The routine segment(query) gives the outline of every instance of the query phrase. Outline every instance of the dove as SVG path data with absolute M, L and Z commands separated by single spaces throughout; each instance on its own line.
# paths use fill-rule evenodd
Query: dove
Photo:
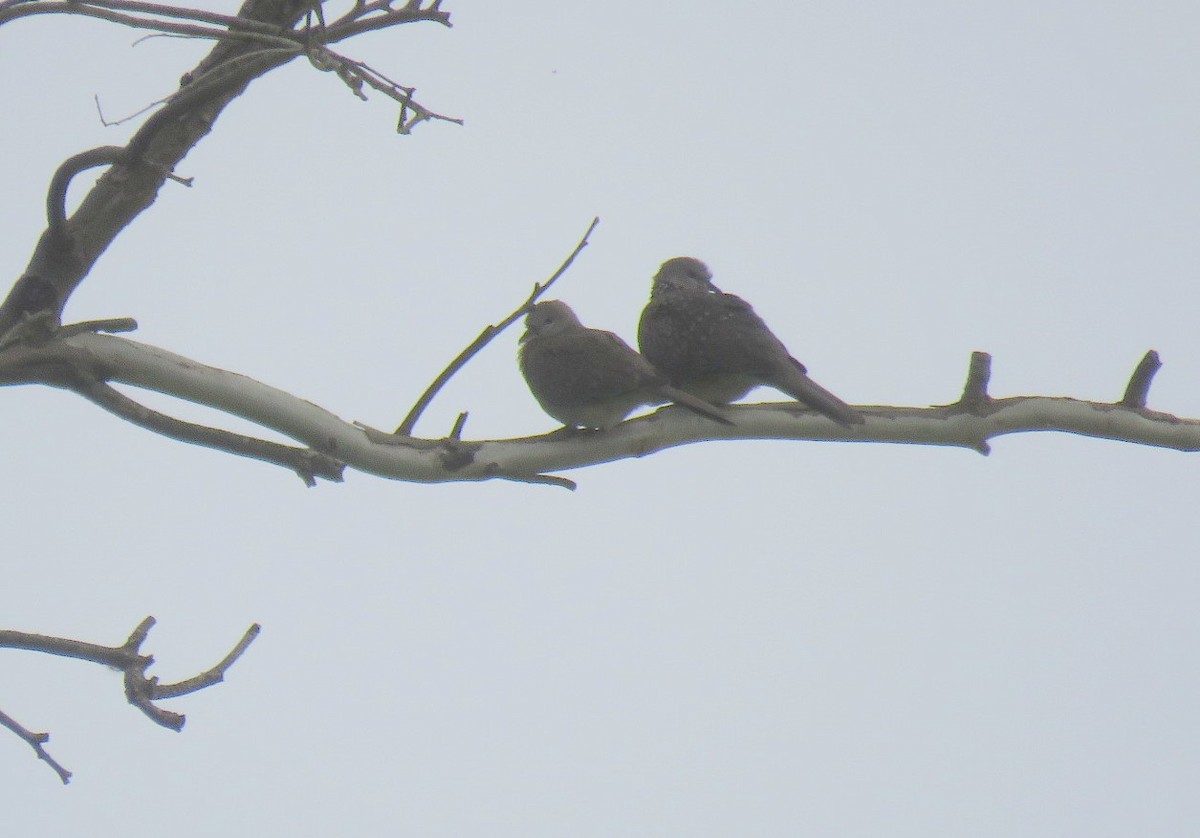
M 670 380 L 670 384 L 712 404 L 727 404 L 740 398 L 755 386 L 764 385 L 780 390 L 846 428 L 865 421 L 863 415 L 809 378 L 805 366 L 794 358 L 747 302 L 734 295 L 721 292 L 712 282 L 712 274 L 704 263 L 692 257 L 676 257 L 663 263 L 654 278 L 650 300 L 641 315 L 638 334 L 639 346 L 645 358 Z
M 571 428 L 609 429 L 623 420 L 631 411 L 640 406 L 661 404 L 670 401 L 712 420 L 727 425 L 733 424 L 718 408 L 688 393 L 672 387 L 665 376 L 614 333 L 585 327 L 566 303 L 554 300 L 541 302 L 532 307 L 525 319 L 526 330 L 520 339 L 519 367 L 532 393 L 547 414 Z

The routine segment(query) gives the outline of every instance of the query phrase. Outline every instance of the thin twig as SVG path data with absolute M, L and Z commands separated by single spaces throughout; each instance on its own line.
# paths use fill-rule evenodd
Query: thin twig
M 172 698 L 191 693 L 223 681 L 225 672 L 238 660 L 261 631 L 260 624 L 252 624 L 235 647 L 216 665 L 210 669 L 193 677 L 173 684 L 157 685 L 154 690 L 156 699 Z
M 138 161 L 161 130 L 181 117 L 184 113 L 206 106 L 224 96 L 232 99 L 252 81 L 270 69 L 285 64 L 301 53 L 300 49 L 290 47 L 257 49 L 231 57 L 201 75 L 187 74 L 188 82 L 168 98 L 164 106 L 149 116 L 124 149 L 124 161 Z
M 135 331 L 138 327 L 137 321 L 133 318 L 127 317 L 84 321 L 63 325 L 54 335 L 61 340 L 77 334 L 102 332 L 107 333 L 121 333 Z
M 473 357 L 501 332 L 524 315 L 536 300 L 543 294 L 563 275 L 587 244 L 590 236 L 601 220 L 596 217 L 572 252 L 553 275 L 543 284 L 535 283 L 532 293 L 522 304 L 499 324 L 487 326 L 472 343 L 457 356 L 429 386 L 394 433 L 400 435 L 410 436 L 420 416 L 443 386 Z
M 377 0 L 369 5 L 363 0 L 355 0 L 354 5 L 340 18 L 331 25 L 335 27 L 358 19 L 383 2 L 384 8 L 390 5 L 391 0 Z
M 496 475 L 502 479 L 511 481 L 539 485 L 548 485 L 557 486 L 574 492 L 577 488 L 577 484 L 573 481 L 567 478 L 556 475 L 544 474 L 534 474 L 521 476 L 509 474 Z
M 419 104 L 414 98 L 416 92 L 415 88 L 402 85 L 365 63 L 346 57 L 333 50 L 324 47 L 311 49 L 308 53 L 309 61 L 315 68 L 324 72 L 334 72 L 361 101 L 368 99 L 362 90 L 364 84 L 400 103 L 401 113 L 397 128 L 398 133 L 408 135 L 416 125 L 424 121 L 443 121 L 463 126 L 464 119 L 444 115 L 433 111 Z
M 437 2 L 426 8 L 420 8 L 419 4 L 410 3 L 400 9 L 391 9 L 389 3 L 372 3 L 362 7 L 356 5 L 349 13 L 327 28 L 326 37 L 329 42 L 336 42 L 369 31 L 407 23 L 426 21 L 439 23 L 447 27 L 452 27 L 449 13 L 440 11 Z M 378 15 L 368 16 L 375 11 L 381 11 Z M 355 15 L 353 19 L 349 19 L 351 12 Z
M 118 126 L 135 119 L 161 105 L 165 105 L 175 93 L 173 93 L 147 104 L 138 110 L 128 115 L 115 120 L 108 120 L 103 111 L 98 93 L 94 94 L 93 98 L 97 113 L 101 123 L 104 127 L 113 127 Z
M 72 773 L 59 763 L 42 747 L 50 738 L 48 733 L 35 733 L 25 728 L 4 712 L 0 710 L 0 725 L 10 730 L 33 748 L 39 759 L 47 763 L 58 775 L 61 781 L 65 785 L 69 783 Z

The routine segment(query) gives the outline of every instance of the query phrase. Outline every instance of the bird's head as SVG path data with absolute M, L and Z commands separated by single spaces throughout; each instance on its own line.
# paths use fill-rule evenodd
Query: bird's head
M 531 308 L 526 316 L 525 321 L 526 330 L 518 342 L 524 343 L 535 336 L 556 334 L 564 330 L 581 326 L 580 321 L 570 307 L 564 302 L 557 300 L 551 300 L 538 303 Z
M 653 292 L 679 290 L 712 292 L 716 289 L 712 284 L 712 274 L 704 262 L 692 257 L 676 257 L 663 262 L 653 280 Z

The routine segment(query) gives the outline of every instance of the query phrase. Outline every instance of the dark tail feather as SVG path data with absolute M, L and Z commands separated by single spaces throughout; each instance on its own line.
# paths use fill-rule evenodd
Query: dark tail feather
M 867 421 L 862 414 L 822 387 L 797 369 L 794 374 L 788 374 L 786 382 L 781 382 L 782 388 L 796 399 L 842 426 L 848 428 Z
M 661 395 L 673 402 L 697 414 L 727 426 L 733 426 L 735 423 L 726 417 L 719 408 L 686 392 L 670 386 L 664 386 L 658 391 Z

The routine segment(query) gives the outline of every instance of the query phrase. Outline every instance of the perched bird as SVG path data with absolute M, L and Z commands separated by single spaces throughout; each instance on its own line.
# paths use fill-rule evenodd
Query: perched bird
M 780 390 L 845 427 L 866 421 L 860 413 L 810 379 L 803 364 L 794 359 L 748 303 L 736 296 L 722 292 L 712 284 L 710 271 L 702 261 L 689 257 L 677 257 L 664 262 L 654 277 L 650 301 L 644 309 L 639 324 L 639 347 L 646 358 L 670 380 L 671 384 L 713 404 L 726 404 L 742 397 L 755 386 L 767 385 Z
M 670 401 L 722 424 L 731 425 L 718 408 L 687 393 L 676 389 L 649 362 L 613 333 L 585 327 L 566 303 L 556 300 L 537 303 L 526 316 L 526 331 L 520 339 L 519 362 L 521 371 L 534 397 L 549 415 L 568 426 L 607 429 L 619 423 L 635 408 Z

